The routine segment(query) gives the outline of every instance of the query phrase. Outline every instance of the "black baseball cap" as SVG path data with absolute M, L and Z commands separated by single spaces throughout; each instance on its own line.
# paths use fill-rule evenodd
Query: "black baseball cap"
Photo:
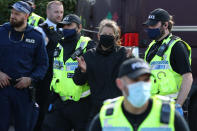
M 20 12 L 27 13 L 25 14 L 30 14 L 32 10 L 32 7 L 31 9 L 30 5 L 23 1 L 19 1 L 15 3 L 11 6 L 9 6 L 10 9 L 14 9 Z
M 135 79 L 141 76 L 142 75 L 147 74 L 151 74 L 151 70 L 149 66 L 143 59 L 137 58 L 133 58 L 129 59 L 123 62 L 120 67 L 118 77 L 126 76 L 132 79 Z
M 72 23 L 73 22 L 79 25 L 81 24 L 81 22 L 80 17 L 74 14 L 68 14 L 70 15 L 66 15 L 62 22 L 60 22 L 56 25 L 60 28 L 61 28 L 65 25 L 68 25 Z
M 147 21 L 143 23 L 143 25 L 152 26 L 156 25 L 159 21 L 164 22 L 166 22 L 170 20 L 170 16 L 168 12 L 166 10 L 159 8 L 154 10 L 149 14 L 148 19 Z

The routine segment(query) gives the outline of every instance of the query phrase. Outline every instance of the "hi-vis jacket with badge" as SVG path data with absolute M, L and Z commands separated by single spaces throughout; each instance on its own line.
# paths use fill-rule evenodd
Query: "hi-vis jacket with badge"
M 125 97 L 119 97 L 111 100 L 107 100 L 102 107 L 99 115 L 102 128 L 102 131 L 164 131 L 162 130 L 169 131 L 175 131 L 174 121 L 175 117 L 175 105 L 173 100 L 172 102 L 169 98 L 161 96 L 155 96 L 153 97 L 152 98 L 153 102 L 152 107 L 150 112 L 145 119 L 139 126 L 138 128 L 130 124 L 126 117 L 125 116 L 122 110 L 122 105 L 124 98 Z
M 36 27 L 36 25 L 37 27 L 40 19 L 43 19 L 44 22 L 44 18 L 32 12 L 28 19 L 28 24 Z
M 180 89 L 182 82 L 182 76 L 174 71 L 171 66 L 170 59 L 171 52 L 172 48 L 176 42 L 181 41 L 184 43 L 189 51 L 189 55 L 190 65 L 191 63 L 191 47 L 185 42 L 178 37 L 171 35 L 168 38 L 164 39 L 162 44 L 159 49 L 157 53 L 150 62 L 150 64 L 153 76 L 151 79 L 152 81 L 152 90 L 151 92 L 154 96 L 154 94 L 167 95 L 171 96 L 172 98 L 176 98 Z M 151 42 L 151 43 L 146 51 L 145 56 L 145 61 L 147 56 L 147 55 L 151 47 L 156 43 L 155 40 Z M 165 48 L 167 49 L 164 49 Z
M 62 100 L 64 101 L 70 99 L 75 100 L 73 101 L 78 101 L 79 99 L 87 96 L 90 95 L 90 89 L 88 85 L 86 84 L 82 86 L 75 85 L 75 84 L 72 79 L 72 78 L 74 74 L 74 70 L 78 67 L 78 62 L 75 60 L 74 62 L 70 57 L 64 64 L 63 57 L 63 49 L 59 43 L 57 47 L 60 49 L 60 53 L 59 56 L 54 58 L 53 74 L 53 78 L 51 84 L 51 90 L 53 87 L 53 91 L 59 94 Z M 84 51 L 87 49 L 85 49 L 90 39 L 91 38 L 87 37 L 81 36 L 77 44 L 76 48 L 77 50 L 80 46 Z

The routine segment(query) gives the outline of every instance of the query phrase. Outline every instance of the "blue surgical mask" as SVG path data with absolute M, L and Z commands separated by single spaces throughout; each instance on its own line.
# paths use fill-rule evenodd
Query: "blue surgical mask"
M 146 31 L 149 38 L 153 40 L 157 40 L 161 35 L 161 33 L 160 28 L 152 29 L 148 29 L 150 28 L 144 30 Z
M 127 86 L 129 94 L 127 97 L 128 100 L 134 107 L 139 108 L 141 107 L 147 102 L 151 95 L 150 92 L 151 87 L 151 83 L 149 82 L 147 82 L 141 81 L 136 83 L 128 85 Z
M 63 33 L 64 37 L 65 38 L 75 35 L 77 33 L 76 30 L 77 29 L 63 29 Z

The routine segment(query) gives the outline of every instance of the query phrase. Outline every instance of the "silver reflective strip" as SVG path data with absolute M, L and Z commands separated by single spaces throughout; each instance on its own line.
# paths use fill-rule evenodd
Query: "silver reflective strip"
M 178 93 L 174 93 L 174 94 L 165 95 L 166 97 L 170 97 L 172 99 L 176 99 L 178 95 Z
M 87 96 L 91 93 L 90 90 L 88 90 L 82 93 L 80 98 L 83 98 Z M 61 100 L 63 101 L 67 100 L 67 99 L 72 100 L 73 100 L 72 97 L 73 96 L 68 96 L 68 98 L 66 99 L 66 97 L 64 96 L 60 96 Z
M 88 90 L 86 91 L 81 94 L 81 98 L 88 96 L 91 92 L 89 91 L 91 90 Z
M 126 127 L 104 127 L 103 126 L 102 131 L 130 131 L 130 128 Z
M 172 131 L 172 129 L 170 128 L 163 127 L 160 127 L 156 128 L 141 128 L 141 130 L 139 131 Z
M 83 41 L 80 43 L 80 46 L 83 50 L 85 47 L 85 43 L 87 42 Z

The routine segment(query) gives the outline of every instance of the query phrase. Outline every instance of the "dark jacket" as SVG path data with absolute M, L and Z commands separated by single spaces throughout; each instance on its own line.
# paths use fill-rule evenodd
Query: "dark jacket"
M 18 32 L 13 29 L 10 24 L 11 23 L 5 23 L 4 25 L 0 27 L 0 34 L 1 38 L 0 43 L 0 71 L 4 72 L 5 73 L 12 78 L 15 79 L 22 77 L 30 77 L 34 79 L 34 80 L 38 80 L 43 78 L 47 70 L 48 66 L 48 59 L 45 46 L 44 44 L 44 40 L 41 34 L 37 31 L 31 26 L 27 26 L 26 30 L 23 32 Z
M 126 55 L 126 51 L 125 47 L 115 46 L 110 50 L 106 51 L 108 52 L 102 50 L 100 46 L 97 46 L 99 47 L 90 50 L 86 53 L 83 56 L 85 61 L 87 65 L 87 69 L 86 73 L 81 73 L 81 72 L 80 68 L 76 68 L 74 76 L 73 79 L 76 85 L 84 85 L 87 81 L 90 86 L 91 92 L 91 100 L 93 105 L 98 107 L 99 109 L 102 105 L 103 101 L 107 99 L 116 97 L 121 95 L 121 92 L 116 85 L 115 80 L 117 78 L 119 69 L 121 63 L 127 59 Z
M 63 36 L 62 35 L 61 31 L 55 31 L 55 29 L 50 27 L 49 27 L 47 23 L 43 23 L 43 24 L 38 25 L 42 28 L 49 40 L 47 45 L 46 48 L 49 60 L 49 67 L 47 71 L 46 76 L 45 75 L 44 81 L 47 81 L 47 83 L 50 83 L 52 78 L 53 72 L 53 62 L 54 56 L 53 58 L 54 52 L 54 51 L 57 45 L 60 41 Z

